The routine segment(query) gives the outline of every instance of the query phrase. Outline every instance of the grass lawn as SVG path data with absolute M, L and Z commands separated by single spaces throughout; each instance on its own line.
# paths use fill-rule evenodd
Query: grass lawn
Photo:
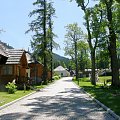
M 90 83 L 89 78 L 82 78 L 79 80 L 79 86 L 83 88 L 84 88 L 85 91 L 89 93 L 93 96 L 98 100 L 100 101 L 112 110 L 117 114 L 120 115 L 120 87 L 119 89 L 117 88 L 108 87 L 104 87 L 99 84 L 98 84 L 95 86 Z M 104 80 L 110 79 L 112 77 L 100 77 L 100 82 L 104 83 Z M 77 85 L 78 83 L 77 81 L 74 81 Z
M 6 92 L 0 92 L 0 106 L 1 106 L 12 101 L 24 96 L 34 91 L 28 90 L 30 91 L 25 91 L 25 92 L 22 90 L 18 90 L 18 92 L 17 90 L 15 94 L 9 94 Z
M 15 100 L 24 96 L 33 92 L 34 90 L 26 90 L 24 93 L 24 90 L 18 90 L 14 93 L 16 94 L 8 94 L 8 92 L 1 92 L 0 90 L 0 106 L 1 106 L 5 104 Z M 43 88 L 47 85 L 39 85 L 37 86 L 33 86 L 37 89 L 35 90 L 39 89 Z
M 32 93 L 34 90 L 27 90 L 24 92 L 24 90 L 18 90 L 15 92 L 15 94 L 8 94 L 8 92 L 2 92 L 0 91 L 0 106 L 4 105 L 5 104 L 15 100 L 19 98 L 20 98 L 28 94 Z M 36 86 L 34 86 L 35 90 L 38 90 L 43 88 L 46 87 L 47 85 L 36 85 Z M 48 85 L 51 84 L 52 82 L 49 82 Z M 33 87 L 31 89 L 33 88 Z M 53 81 L 54 82 L 54 81 Z

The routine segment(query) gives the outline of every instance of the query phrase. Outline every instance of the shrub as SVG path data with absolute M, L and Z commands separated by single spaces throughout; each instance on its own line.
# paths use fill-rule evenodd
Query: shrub
M 58 76 L 60 80 L 61 76 L 61 75 Z
M 53 79 L 56 80 L 60 79 L 60 76 L 53 76 Z
M 9 83 L 5 86 L 8 90 L 8 93 L 11 94 L 15 93 L 17 89 L 16 90 L 17 86 L 16 87 L 15 82 L 7 82 Z
M 72 80 L 75 81 L 76 79 L 76 77 L 73 77 Z

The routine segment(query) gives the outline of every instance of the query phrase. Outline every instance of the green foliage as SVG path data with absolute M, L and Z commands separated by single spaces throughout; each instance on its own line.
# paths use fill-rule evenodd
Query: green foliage
M 76 81 L 76 77 L 73 77 L 72 80 L 75 81 Z
M 86 2 L 85 0 L 76 0 L 76 1 L 83 11 L 85 15 L 84 17 L 85 21 L 85 24 L 84 24 L 87 30 L 88 35 L 87 36 L 88 40 L 87 38 L 87 41 L 89 45 L 91 57 L 91 59 L 92 67 L 91 65 L 92 71 L 92 82 L 91 80 L 92 84 L 96 85 L 94 84 L 96 84 L 95 77 L 95 53 L 98 43 L 99 36 L 100 30 L 101 17 L 100 13 L 101 13 L 98 9 L 99 7 L 98 6 L 92 7 L 91 8 L 87 5 L 89 5 L 89 1 Z M 80 66 L 83 68 L 84 68 L 84 66 Z
M 109 54 L 108 50 L 100 50 L 102 51 L 99 50 L 97 51 L 96 52 L 96 66 L 98 69 L 102 69 L 109 68 L 110 62 Z
M 98 84 L 95 86 L 90 83 L 90 81 L 86 81 L 89 79 L 87 78 L 81 78 L 80 82 L 79 80 L 79 86 L 83 88 L 84 88 L 84 90 L 90 94 L 98 100 L 104 104 L 112 110 L 117 114 L 120 115 L 120 107 L 119 103 L 120 99 L 120 88 L 106 87 L 102 87 L 100 86 L 102 85 Z M 105 80 L 105 81 L 111 78 L 112 77 L 100 77 L 101 80 L 99 81 L 102 82 Z M 75 81 L 76 85 L 78 82 L 76 81 Z
M 84 36 L 85 36 L 82 30 L 78 25 L 77 23 L 72 23 L 74 24 L 67 24 L 69 25 L 65 26 L 66 30 L 65 38 L 64 43 L 65 41 L 65 50 L 64 48 L 65 52 L 65 55 L 69 55 L 72 59 L 75 64 L 75 66 L 76 80 L 78 77 L 78 73 L 79 69 L 78 64 L 78 42 L 82 41 L 83 39 L 84 41 Z
M 16 90 L 17 87 L 14 82 L 7 82 L 9 83 L 5 86 L 8 90 L 8 93 L 11 94 L 15 93 L 17 89 Z
M 53 76 L 53 80 L 59 80 L 61 76 L 57 75 L 55 76 Z
M 84 36 L 85 36 L 82 30 L 78 25 L 77 23 L 72 23 L 74 24 L 67 24 L 69 25 L 65 26 L 66 30 L 65 38 L 64 43 L 65 41 L 65 46 L 64 51 L 65 49 L 65 55 L 69 55 L 72 59 L 75 59 L 75 45 L 76 41 L 77 43 L 82 40 L 85 40 Z M 78 44 L 77 45 L 78 47 Z
M 58 46 L 58 44 L 53 41 L 53 37 L 55 37 L 55 35 L 52 30 L 53 23 L 52 18 L 54 17 L 55 13 L 55 9 L 53 7 L 53 3 L 49 1 L 44 0 L 43 2 L 43 0 L 39 0 L 39 1 L 37 0 L 37 1 L 33 3 L 33 4 L 35 7 L 35 9 L 31 12 L 30 12 L 29 16 L 34 18 L 30 24 L 29 23 L 30 28 L 26 33 L 30 31 L 31 31 L 35 34 L 32 37 L 31 46 L 33 50 L 33 54 L 36 58 L 38 61 L 38 58 L 44 65 L 44 59 L 47 63 L 48 62 L 50 61 L 51 53 L 51 44 L 53 48 L 54 47 Z M 41 58 L 39 59 L 39 55 Z M 35 15 L 37 17 L 34 17 Z M 46 58 L 44 57 L 47 56 Z
M 89 47 L 87 42 L 83 41 L 79 41 L 78 44 L 78 61 L 79 65 L 78 66 L 81 71 L 84 71 L 85 68 L 90 68 L 90 63 L 89 65 L 90 61 L 89 63 L 90 60 L 89 55 Z
M 60 75 L 56 72 L 54 72 L 53 77 L 56 76 L 58 76 L 60 79 L 61 75 Z
M 46 73 L 48 72 L 48 69 L 51 69 L 52 72 L 52 50 L 55 45 L 57 46 L 58 44 L 53 41 L 53 39 L 55 36 L 52 29 L 53 29 L 53 22 L 52 18 L 54 17 L 55 13 L 55 9 L 53 7 L 53 3 L 49 0 L 36 0 L 33 4 L 35 8 L 29 15 L 30 17 L 34 17 L 34 20 L 29 24 L 30 28 L 26 33 L 30 31 L 32 31 L 34 35 L 32 36 L 31 47 L 33 50 L 33 55 L 37 61 L 40 61 L 44 66 L 43 72 L 43 76 L 42 76 L 45 83 L 46 83 L 47 79 Z
M 54 52 L 53 54 L 53 58 L 54 68 L 58 67 L 60 65 L 64 67 L 67 67 L 68 69 L 69 65 L 70 59 L 67 58 L 56 54 Z

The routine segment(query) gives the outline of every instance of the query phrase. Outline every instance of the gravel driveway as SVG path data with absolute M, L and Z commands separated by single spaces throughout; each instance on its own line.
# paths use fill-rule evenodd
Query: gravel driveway
M 66 77 L 64 78 L 63 78 L 50 85 L 44 89 L 33 94 L 9 106 L 1 110 L 0 111 L 0 120 L 116 120 L 110 115 L 94 102 L 92 100 L 88 95 L 83 92 L 72 82 L 72 78 L 70 77 Z

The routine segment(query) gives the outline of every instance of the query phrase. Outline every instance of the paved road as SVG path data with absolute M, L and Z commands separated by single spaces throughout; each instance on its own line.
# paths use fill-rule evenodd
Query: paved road
M 114 120 L 114 118 L 108 114 L 100 107 L 95 103 L 73 83 L 71 82 L 72 78 L 71 77 L 67 77 L 65 78 L 60 79 L 62 80 L 57 81 L 53 84 L 50 85 L 46 88 L 40 91 L 35 93 L 30 96 L 19 101 L 1 110 L 0 111 L 0 120 Z

